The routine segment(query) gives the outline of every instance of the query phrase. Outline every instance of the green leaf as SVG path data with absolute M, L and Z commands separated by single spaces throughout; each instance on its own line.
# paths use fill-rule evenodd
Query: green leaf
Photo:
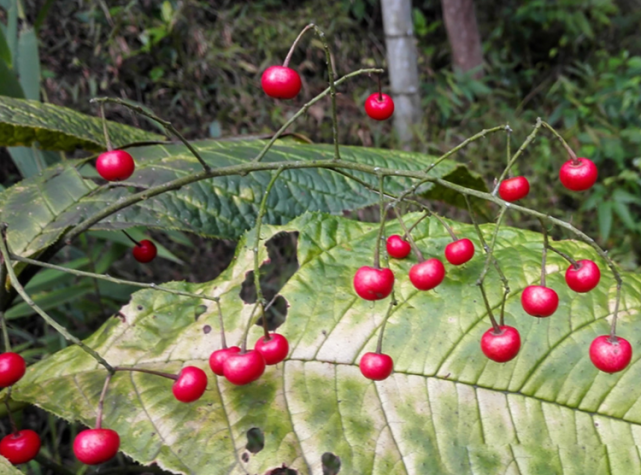
M 20 33 L 18 44 L 18 65 L 17 70 L 19 77 L 20 83 L 25 94 L 25 98 L 38 101 L 40 98 L 40 62 L 38 50 L 38 40 L 34 29 L 30 27 L 26 27 Z
M 597 213 L 599 225 L 600 237 L 601 241 L 606 241 L 610 234 L 612 223 L 612 202 L 608 201 L 602 201 L 597 206 Z
M 0 32 L 0 59 L 4 61 L 8 65 L 12 65 L 12 61 L 11 52 L 8 44 L 5 37 L 4 30 L 3 28 Z
M 95 152 L 103 151 L 106 147 L 101 120 L 97 117 L 88 116 L 66 108 L 50 104 L 45 104 L 35 101 L 18 99 L 6 97 L 0 97 L 0 146 L 14 146 L 19 145 L 28 146 L 37 141 L 42 149 L 49 150 L 72 151 L 79 148 Z M 110 137 L 114 147 L 119 148 L 135 143 L 155 141 L 162 141 L 164 137 L 132 127 L 109 121 L 108 126 Z
M 24 178 L 27 178 L 39 174 L 46 167 L 43 161 L 42 155 L 38 149 L 32 146 L 33 147 L 8 147 L 8 150 L 14 163 Z
M 614 210 L 627 228 L 632 230 L 636 229 L 636 224 L 634 219 L 626 203 L 619 201 L 614 201 L 612 204 Z
M 8 460 L 1 456 L 0 457 L 0 474 L 5 475 L 22 475 L 22 472 L 21 472 L 12 465 Z
M 569 291 L 562 277 L 568 264 L 556 254 L 548 255 L 548 285 L 558 292 L 561 304 L 554 316 L 540 320 L 526 315 L 520 304 L 521 290 L 540 279 L 541 235 L 505 226 L 499 234 L 495 251 L 512 289 L 506 305 L 506 323 L 518 327 L 523 343 L 517 359 L 501 365 L 484 358 L 478 342 L 490 325 L 475 281 L 485 262 L 472 226 L 451 222 L 458 235 L 474 240 L 478 254 L 464 267 L 449 267 L 445 281 L 433 292 L 416 292 L 406 277 L 413 260 L 391 261 L 396 277 L 396 306 L 386 327 L 383 350 L 395 360 L 395 373 L 385 381 L 373 382 L 362 377 L 357 365 L 362 353 L 374 350 L 388 301 L 366 302 L 356 297 L 350 284 L 357 267 L 370 263 L 378 225 L 318 214 L 307 214 L 285 226 L 264 226 L 261 243 L 280 232 L 298 232 L 298 261 L 301 266 L 280 292 L 289 305 L 286 323 L 278 330 L 290 340 L 290 355 L 284 363 L 268 368 L 260 381 L 238 388 L 208 372 L 207 359 L 219 344 L 216 304 L 148 290 L 137 292 L 122 310 L 123 318 L 110 318 L 86 343 L 101 353 L 111 364 L 177 372 L 187 364 L 206 368 L 210 379 L 206 394 L 196 403 L 183 404 L 173 399 L 170 380 L 147 374 L 119 372 L 113 378 L 105 401 L 103 426 L 119 431 L 122 451 L 143 464 L 155 463 L 174 472 L 186 474 L 231 473 L 262 473 L 285 464 L 303 474 L 322 474 L 322 454 L 329 452 L 341 458 L 341 474 L 409 474 L 633 474 L 641 462 L 635 443 L 641 426 L 640 353 L 626 371 L 610 375 L 599 372 L 589 360 L 588 347 L 595 336 L 608 333 L 615 292 L 615 280 L 605 271 L 598 287 L 587 295 Z M 12 398 L 37 405 L 66 419 L 93 425 L 98 399 L 107 373 L 77 347 L 71 347 L 28 368 L 26 376 L 14 387 Z M 239 289 L 253 265 L 254 233 L 250 232 L 239 244 L 232 266 L 214 281 L 202 284 L 171 283 L 171 287 L 220 297 L 229 344 L 238 344 L 253 307 L 240 300 Z M 625 273 L 618 333 L 637 346 L 641 338 L 641 276 Z M 426 257 L 441 257 L 450 237 L 437 221 L 419 223 L 414 236 Z M 585 244 L 563 240 L 554 245 L 577 258 L 593 258 L 603 270 L 606 264 Z M 264 449 L 256 454 L 246 454 L 247 432 L 254 427 L 264 432 Z M 503 289 L 492 269 L 486 282 L 490 305 L 497 310 Z M 250 329 L 250 345 L 263 334 L 260 327 Z M 399 225 L 390 221 L 386 234 L 401 232 Z M 194 311 L 203 304 L 208 309 L 195 320 Z M 259 260 L 267 259 L 266 247 L 260 244 Z M 482 226 L 489 239 L 493 225 Z M 410 225 L 419 215 L 405 216 Z
M 257 172 L 244 177 L 230 176 L 205 180 L 166 194 L 151 198 L 125 210 L 112 215 L 95 226 L 95 230 L 116 230 L 137 226 L 185 231 L 207 236 L 234 239 L 253 226 L 264 188 L 271 178 L 271 172 Z M 25 180 L 1 194 L 0 219 L 9 224 L 9 244 L 13 251 L 25 255 L 33 254 L 53 243 L 67 228 L 133 192 L 127 187 L 114 187 L 96 192 L 94 182 L 84 178 L 76 168 L 82 162 L 66 161 L 44 171 L 42 175 Z M 302 169 L 284 171 L 269 197 L 266 223 L 283 224 L 309 210 L 341 214 L 346 210 L 355 210 L 377 203 L 378 195 L 358 183 L 330 170 Z M 164 145 L 130 149 L 136 160 L 136 173 L 126 182 L 139 190 L 191 174 L 202 168 L 183 145 Z M 412 153 L 359 147 L 342 147 L 342 159 L 376 166 L 418 170 L 426 168 L 435 159 L 430 156 Z M 218 141 L 208 140 L 194 143 L 206 162 L 214 168 L 251 161 L 265 145 L 261 140 Z M 308 161 L 333 158 L 332 146 L 300 144 L 286 141 L 275 145 L 265 157 L 264 161 Z M 462 165 L 446 160 L 432 171 L 434 176 L 477 189 L 486 190 L 482 179 Z M 459 197 L 438 186 L 427 184 L 419 189 L 423 195 L 464 206 Z M 398 193 L 412 185 L 408 179 L 391 177 L 386 182 L 386 191 Z M 377 177 L 355 171 L 357 177 L 377 189 Z M 89 175 L 84 168 L 82 175 Z
M 4 60 L 0 60 L 0 96 L 6 96 L 16 98 L 20 98 L 24 97 L 24 93 L 16 76 L 14 71 L 10 68 Z M 2 101 L 6 98 L 0 98 Z
M 34 294 L 33 298 L 36 304 L 46 311 L 51 309 L 55 309 L 64 304 L 75 301 L 81 297 L 93 291 L 94 288 L 91 282 L 87 281 L 77 285 L 53 290 L 39 294 Z M 25 302 L 19 302 L 5 312 L 5 317 L 9 320 L 36 314 Z

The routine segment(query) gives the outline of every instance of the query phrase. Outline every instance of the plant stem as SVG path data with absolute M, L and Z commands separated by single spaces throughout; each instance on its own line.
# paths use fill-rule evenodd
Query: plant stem
M 616 335 L 616 328 L 618 316 L 618 313 L 620 302 L 622 282 L 617 282 L 615 305 L 611 326 L 610 335 L 610 341 L 614 343 L 618 342 Z
M 336 90 L 334 80 L 334 74 L 332 65 L 330 49 L 327 43 L 325 33 L 316 26 L 313 26 L 315 32 L 322 44 L 325 51 L 327 65 L 329 85 L 331 99 L 332 115 L 332 128 L 334 147 L 334 160 L 340 160 L 340 155 L 338 139 L 338 123 L 337 118 L 336 95 Z
M 121 371 L 140 372 L 154 375 L 167 378 L 176 381 L 178 378 L 178 376 L 174 374 L 145 369 L 129 367 L 115 367 L 113 371 Z
M 494 316 L 490 305 L 482 282 L 479 286 L 486 308 L 489 317 L 494 330 L 494 334 L 501 334 L 501 329 L 499 325 L 498 325 Z
M 379 181 L 379 208 L 380 222 L 376 241 L 374 249 L 373 265 L 375 269 L 380 269 L 380 249 L 383 238 L 386 216 L 384 204 L 384 177 L 383 173 L 378 175 Z
M 294 51 L 298 43 L 306 31 L 307 31 L 315 26 L 312 22 L 304 27 L 295 40 L 290 48 L 290 49 L 283 63 L 283 67 L 288 67 L 290 61 Z
M 382 94 L 381 79 L 380 74 L 377 74 L 376 77 L 377 77 L 378 95 L 378 100 L 381 101 L 382 101 Z
M 505 128 L 507 137 L 506 144 L 506 151 L 507 159 L 506 164 L 507 162 L 508 166 L 511 160 L 511 136 L 512 130 L 509 125 L 506 125 Z
M 537 118 L 536 124 L 533 130 L 510 160 L 497 181 L 494 189 L 491 194 L 495 197 L 498 192 L 499 187 L 501 183 L 510 170 L 513 165 L 519 157 L 535 138 L 542 124 L 541 119 Z
M 565 259 L 572 265 L 574 269 L 576 269 L 580 268 L 580 266 L 577 261 L 567 254 L 552 246 L 548 243 L 547 248 L 552 251 L 559 255 Z
M 207 164 L 201 156 L 189 142 L 184 137 L 171 123 L 160 118 L 153 114 L 146 111 L 140 107 L 129 103 L 118 98 L 103 97 L 101 98 L 94 98 L 89 102 L 97 102 L 101 104 L 105 102 L 109 102 L 121 105 L 128 108 L 138 114 L 155 121 L 164 127 L 169 132 L 176 136 L 189 150 L 199 162 L 205 171 L 210 171 L 211 167 Z
M 224 328 L 224 322 L 222 310 L 219 298 L 216 298 L 215 301 L 218 309 L 220 326 L 221 342 L 222 349 L 227 349 L 227 345 L 225 333 Z
M 391 299 L 385 316 L 383 320 L 377 342 L 376 353 L 380 354 L 382 351 L 382 347 L 383 337 L 387 321 L 391 315 L 393 307 L 397 305 L 398 303 L 395 298 L 395 294 L 393 290 L 391 294 Z
M 8 418 L 9 418 L 11 427 L 12 427 L 12 433 L 14 434 L 18 434 L 19 432 L 15 423 L 9 403 L 10 397 L 10 389 L 4 400 L 4 402 L 6 406 Z
M 111 151 L 113 148 L 108 132 L 107 123 L 104 110 L 104 105 L 101 101 L 99 104 L 100 113 L 103 127 L 103 131 L 105 139 L 107 150 L 107 151 Z
M 107 377 L 105 378 L 105 382 L 101 393 L 99 398 L 97 415 L 96 416 L 95 429 L 102 429 L 102 419 L 103 413 L 104 401 L 108 388 L 110 382 L 113 375 L 112 373 L 108 373 Z
M 480 285 L 482 284 L 489 269 L 489 266 L 492 261 L 493 257 L 493 251 L 495 247 L 496 242 L 500 225 L 507 208 L 505 205 L 501 210 L 498 216 L 494 231 L 491 242 L 489 246 L 487 246 L 486 252 L 487 254 L 485 263 L 482 271 L 475 285 Z
M 432 216 L 438 220 L 440 224 L 444 227 L 452 239 L 453 241 L 457 241 L 458 239 L 452 228 L 448 225 L 446 221 L 440 216 L 425 205 L 422 205 L 424 209 L 426 209 Z
M 121 230 L 126 236 L 129 240 L 137 246 L 141 246 L 141 243 L 133 238 L 131 235 L 124 230 Z
M 87 346 L 77 338 L 69 333 L 66 328 L 59 324 L 38 306 L 33 301 L 23 288 L 15 273 L 10 259 L 6 241 L 6 234 L 7 226 L 4 222 L 1 226 L 0 250 L 7 265 L 7 270 L 13 286 L 19 295 L 23 298 L 24 302 L 43 318 L 46 322 L 62 335 L 66 340 L 76 344 L 95 359 L 98 363 L 102 365 L 112 374 L 114 370 L 112 366 L 94 350 Z
M 570 158 L 574 164 L 580 163 L 577 158 L 576 154 L 559 133 L 550 125 L 546 122 L 542 121 L 541 124 L 546 128 L 560 141 L 570 157 Z
M 0 310 L 0 322 L 2 330 L 3 340 L 4 344 L 5 352 L 10 352 L 11 350 L 10 338 L 9 337 L 7 328 L 5 315 L 3 311 Z
M 172 289 L 152 283 L 143 283 L 115 278 L 111 276 L 72 269 L 56 265 L 43 262 L 29 258 L 18 256 L 14 254 L 9 254 L 13 260 L 26 263 L 37 266 L 56 270 L 82 277 L 87 277 L 107 281 L 118 284 L 150 289 L 164 292 L 176 295 L 212 301 L 216 301 L 219 297 L 209 297 L 204 295 L 181 291 Z
M 406 234 L 404 237 L 407 238 L 416 227 L 419 223 L 420 223 L 431 214 L 428 210 L 422 216 L 407 229 Z
M 396 207 L 393 208 L 400 225 L 408 239 L 411 247 L 417 257 L 419 262 L 423 262 L 425 259 L 412 237 L 409 230 L 403 220 L 401 216 Z
M 548 245 L 548 235 L 547 228 L 544 221 L 541 219 L 539 219 L 542 228 L 543 240 L 542 262 L 541 273 L 541 286 L 546 287 L 546 264 Z
M 252 310 L 243 334 L 241 348 L 241 354 L 246 352 L 247 340 L 248 334 L 251 327 L 257 320 L 262 315 L 259 315 L 254 321 L 254 315 L 259 305 L 258 304 L 253 306 Z

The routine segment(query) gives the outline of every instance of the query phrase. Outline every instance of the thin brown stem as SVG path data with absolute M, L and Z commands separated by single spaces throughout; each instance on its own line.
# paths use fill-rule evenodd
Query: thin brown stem
M 495 197 L 498 192 L 499 187 L 501 183 L 507 175 L 513 165 L 519 157 L 525 150 L 535 138 L 539 130 L 542 125 L 541 119 L 537 118 L 536 124 L 533 130 L 510 160 L 500 176 L 497 181 L 494 189 L 491 194 Z
M 417 258 L 419 262 L 423 262 L 425 259 L 415 242 L 410 232 L 396 207 L 393 208 L 400 225 L 403 230 L 405 235 L 406 235 L 411 247 Z
M 579 162 L 576 154 L 559 133 L 550 125 L 546 122 L 542 121 L 541 124 L 551 132 L 561 143 L 568 154 L 570 158 L 575 165 L 577 165 L 581 162 Z
M 381 101 L 383 100 L 382 95 L 381 76 L 382 75 L 378 74 L 375 76 L 377 77 L 378 93 L 378 100 Z
M 610 335 L 610 341 L 614 343 L 618 342 L 616 335 L 616 328 L 618 316 L 618 312 L 620 303 L 622 283 L 618 282 L 617 284 L 616 291 L 615 304 L 611 326 Z
M 489 269 L 489 266 L 492 261 L 493 257 L 493 252 L 495 247 L 498 234 L 501 223 L 507 209 L 508 208 L 503 206 L 498 216 L 494 231 L 490 245 L 486 249 L 486 260 L 482 271 L 475 285 L 480 285 L 482 284 Z
M 131 235 L 124 230 L 121 230 L 129 240 L 137 246 L 141 246 L 141 243 L 133 238 Z
M 104 108 L 104 104 L 99 102 L 99 106 L 103 129 L 107 151 L 111 151 L 113 149 L 111 141 L 108 132 L 107 122 L 106 120 Z
M 177 380 L 178 376 L 174 374 L 145 369 L 140 368 L 126 367 L 115 367 L 114 370 L 117 371 L 122 371 L 139 372 L 158 376 L 167 378 L 173 380 Z
M 104 401 L 108 388 L 110 382 L 112 377 L 112 373 L 108 373 L 99 399 L 96 419 L 95 426 L 96 429 L 102 429 L 102 419 L 103 413 Z
M 224 322 L 222 310 L 219 298 L 216 298 L 215 303 L 216 303 L 219 315 L 220 330 L 221 340 L 222 349 L 226 349 L 227 345 L 224 327 Z
M 541 286 L 544 287 L 546 286 L 546 269 L 547 251 L 549 246 L 548 233 L 547 228 L 544 221 L 541 218 L 540 221 L 542 229 L 543 239 L 542 264 L 541 269 Z
M 267 316 L 266 312 L 263 306 L 262 325 L 264 333 L 264 341 L 268 341 L 272 339 L 269 333 L 267 321 Z
M 241 353 L 246 353 L 248 333 L 253 324 L 263 315 L 259 314 L 254 321 L 254 314 L 259 306 L 258 304 L 253 306 L 252 310 L 243 334 L 241 346 Z
M 554 247 L 548 243 L 547 248 L 552 251 L 559 255 L 568 261 L 574 268 L 574 269 L 578 269 L 580 266 L 577 261 L 570 256 L 566 253 Z
M 490 318 L 495 334 L 500 334 L 501 332 L 500 326 L 498 325 L 494 316 L 483 285 L 482 282 L 479 286 L 486 308 L 487 313 Z
M 303 28 L 293 43 L 283 63 L 283 67 L 288 67 L 289 64 L 294 51 L 298 43 L 302 37 L 305 33 L 305 32 L 314 27 L 314 23 L 310 23 Z
M 379 206 L 380 222 L 376 242 L 374 248 L 373 267 L 380 270 L 380 250 L 384 236 L 384 230 L 386 218 L 386 215 L 384 207 L 384 175 L 379 174 Z
M 408 228 L 405 235 L 404 234 L 404 238 L 408 238 L 408 236 L 412 234 L 411 233 L 417 226 L 419 224 L 426 218 L 430 216 L 431 212 L 427 211 L 415 222 Z
M 14 420 L 9 402 L 10 397 L 10 393 L 8 393 L 4 399 L 4 402 L 6 406 L 7 412 L 12 429 L 12 433 L 16 436 L 19 432 Z
M 383 337 L 387 321 L 391 317 L 393 307 L 397 305 L 398 303 L 395 298 L 395 294 L 393 290 L 391 294 L 391 299 L 385 316 L 382 323 L 377 342 L 376 353 L 380 354 L 382 351 L 382 347 Z

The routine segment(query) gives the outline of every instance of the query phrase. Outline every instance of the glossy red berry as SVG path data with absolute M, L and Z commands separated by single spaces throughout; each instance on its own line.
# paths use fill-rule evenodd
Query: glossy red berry
M 204 393 L 207 387 L 207 377 L 205 372 L 200 368 L 192 366 L 187 366 L 182 369 L 172 387 L 172 391 L 177 400 L 188 403 L 198 400 Z
M 601 274 L 598 266 L 592 260 L 581 260 L 576 263 L 580 266 L 576 268 L 572 265 L 566 270 L 565 278 L 567 285 L 574 291 L 580 293 L 588 292 L 595 288 L 599 283 Z
M 288 67 L 275 65 L 268 68 L 264 71 L 261 80 L 261 84 L 264 92 L 270 97 L 280 99 L 291 99 L 298 95 L 302 86 L 301 80 L 299 74 L 294 70 Z
M 557 294 L 553 289 L 546 287 L 536 285 L 532 285 L 525 288 L 523 292 L 522 291 L 521 301 L 523 309 L 530 315 L 537 317 L 550 317 L 556 310 L 559 303 L 559 299 Z
M 389 95 L 385 94 L 374 93 L 367 98 L 365 102 L 365 111 L 370 118 L 380 121 L 385 120 L 392 116 L 394 111 L 394 103 L 392 99 Z
M 26 369 L 26 364 L 23 358 L 19 354 L 11 352 L 0 354 L 0 388 L 11 386 L 20 380 L 25 373 Z
M 121 150 L 113 150 L 101 153 L 96 161 L 96 169 L 101 177 L 108 181 L 120 181 L 128 179 L 133 173 L 135 169 L 135 164 L 133 158 L 128 152 Z
M 132 251 L 134 257 L 138 262 L 145 263 L 151 262 L 155 258 L 157 254 L 157 249 L 154 243 L 148 240 L 141 240 L 139 245 L 135 245 Z
M 530 190 L 529 180 L 522 176 L 519 176 L 511 178 L 502 181 L 499 187 L 499 195 L 504 201 L 513 202 L 519 200 L 527 196 Z
M 459 239 L 447 245 L 445 249 L 445 256 L 448 262 L 453 265 L 461 265 L 472 259 L 475 249 L 474 245 L 471 240 L 466 238 L 462 239 Z
M 361 372 L 366 378 L 377 381 L 383 380 L 390 376 L 393 370 L 393 360 L 389 355 L 378 353 L 369 352 L 364 354 L 360 361 L 359 366 Z
M 75 456 L 83 463 L 89 465 L 97 465 L 105 462 L 111 459 L 117 454 L 120 444 L 120 439 L 118 433 L 113 430 L 100 428 L 102 429 L 88 429 L 79 433 L 74 440 L 73 449 Z
M 386 298 L 392 291 L 394 283 L 394 273 L 388 268 L 377 269 L 369 266 L 362 266 L 356 273 L 353 280 L 353 285 L 356 292 L 360 297 L 366 300 L 380 300 Z
M 255 350 L 251 350 L 245 353 L 239 353 L 230 355 L 225 362 L 223 366 L 224 370 L 224 375 L 228 381 L 236 385 L 246 385 L 258 379 L 264 373 L 266 365 L 265 360 L 261 353 Z
M 279 363 L 287 357 L 289 350 L 288 340 L 282 335 L 275 333 L 270 333 L 270 340 L 265 340 L 264 336 L 258 339 L 255 345 L 255 350 L 261 353 L 264 358 L 267 365 L 274 365 Z
M 233 346 L 231 347 L 222 349 L 214 351 L 210 356 L 209 360 L 209 364 L 211 369 L 213 373 L 219 376 L 224 376 L 224 363 L 229 356 L 240 352 L 240 348 L 237 346 Z
M 590 347 L 589 352 L 590 358 L 593 364 L 600 370 L 609 373 L 614 373 L 624 370 L 630 362 L 632 357 L 632 348 L 630 344 L 626 339 L 617 336 L 613 342 L 609 335 L 603 335 L 594 339 Z
M 560 170 L 559 175 L 560 180 L 567 189 L 574 191 L 584 191 L 592 187 L 598 178 L 598 170 L 595 164 L 590 160 L 586 158 L 577 158 L 577 163 L 570 159 L 563 164 Z
M 408 256 L 411 251 L 411 244 L 398 235 L 392 235 L 388 237 L 386 244 L 386 248 L 389 255 L 394 258 L 399 259 L 403 259 Z
M 430 290 L 438 286 L 443 281 L 445 274 L 445 267 L 439 259 L 435 258 L 431 258 L 412 266 L 409 272 L 409 278 L 413 285 L 419 290 Z
M 4 437 L 0 442 L 0 454 L 8 460 L 14 465 L 25 463 L 35 458 L 39 451 L 41 446 L 41 440 L 37 433 L 28 429 L 24 429 L 15 434 L 10 434 Z
M 483 352 L 489 359 L 501 363 L 512 360 L 519 352 L 521 344 L 520 335 L 517 329 L 510 326 L 505 325 L 500 327 L 500 332 L 496 334 L 494 328 L 491 328 L 484 333 L 481 339 L 480 345 Z

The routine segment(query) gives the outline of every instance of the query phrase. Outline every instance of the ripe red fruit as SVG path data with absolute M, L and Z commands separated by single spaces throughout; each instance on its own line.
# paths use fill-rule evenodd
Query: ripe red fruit
M 513 202 L 526 197 L 530 189 L 528 179 L 522 176 L 518 176 L 502 181 L 499 187 L 499 195 L 504 201 Z
M 380 300 L 386 298 L 392 291 L 394 283 L 394 273 L 388 268 L 377 269 L 369 266 L 362 266 L 356 273 L 353 280 L 353 285 L 356 292 L 360 297 L 366 300 Z
M 132 251 L 134 258 L 139 262 L 143 263 L 147 263 L 151 261 L 156 257 L 157 253 L 157 249 L 154 243 L 148 240 L 141 240 L 139 245 L 135 245 Z
M 210 356 L 209 360 L 209 364 L 211 369 L 213 373 L 219 376 L 224 376 L 224 363 L 229 356 L 240 352 L 240 348 L 237 346 L 233 346 L 231 347 L 222 349 L 214 351 Z
M 35 458 L 39 451 L 41 446 L 41 440 L 37 433 L 28 429 L 19 431 L 17 434 L 10 434 L 4 437 L 0 442 L 0 454 L 8 460 L 14 465 L 25 463 Z
M 26 364 L 23 358 L 19 354 L 11 352 L 0 354 L 0 388 L 11 386 L 20 380 L 25 373 L 26 369 Z
M 447 245 L 445 249 L 445 256 L 448 262 L 454 265 L 461 265 L 472 259 L 475 251 L 474 244 L 469 239 L 465 238 L 463 239 L 459 239 Z
M 177 400 L 188 403 L 198 400 L 202 396 L 206 389 L 207 385 L 207 378 L 206 374 L 202 369 L 192 366 L 186 366 L 180 372 L 177 379 L 172 386 L 172 391 Z
M 578 260 L 579 267 L 575 269 L 576 268 L 572 265 L 568 268 L 565 275 L 565 279 L 568 286 L 574 291 L 580 293 L 588 292 L 595 288 L 599 283 L 601 274 L 598 266 L 592 260 Z
M 530 315 L 537 317 L 549 317 L 555 312 L 558 306 L 559 300 L 557 293 L 553 289 L 543 286 L 533 285 L 525 288 L 521 297 L 522 308 Z
M 394 103 L 392 99 L 389 95 L 385 94 L 373 93 L 365 100 L 365 111 L 370 118 L 380 121 L 385 120 L 392 116 L 394 111 Z
M 590 358 L 593 364 L 600 370 L 609 373 L 613 373 L 621 371 L 627 367 L 631 360 L 632 356 L 632 348 L 629 342 L 625 339 L 620 337 L 616 337 L 614 342 L 611 340 L 609 335 L 603 335 L 594 339 L 590 347 L 589 352 Z
M 393 370 L 393 360 L 389 355 L 378 353 L 369 352 L 364 354 L 360 361 L 359 366 L 361 372 L 366 378 L 377 381 L 383 380 L 390 376 Z
M 387 251 L 390 256 L 397 259 L 403 259 L 408 256 L 411 251 L 411 247 L 410 243 L 404 240 L 401 236 L 397 235 L 392 235 L 387 238 L 386 247 Z
M 112 150 L 100 154 L 96 163 L 96 168 L 101 177 L 108 181 L 120 181 L 125 180 L 131 176 L 135 169 L 135 164 L 133 158 L 128 152 L 121 150 Z
M 73 449 L 75 456 L 83 463 L 89 465 L 95 465 L 103 463 L 111 459 L 117 454 L 120 444 L 120 439 L 118 433 L 113 430 L 100 428 L 102 429 L 88 429 L 79 433 L 74 440 Z
M 584 191 L 592 187 L 598 178 L 598 170 L 595 164 L 590 160 L 586 158 L 577 158 L 578 163 L 575 164 L 571 159 L 565 162 L 560 169 L 559 176 L 561 183 L 568 189 L 574 191 Z
M 288 67 L 275 65 L 268 68 L 264 71 L 261 80 L 262 89 L 269 97 L 280 99 L 292 99 L 298 94 L 302 86 L 301 80 L 299 74 L 294 70 Z
M 491 360 L 501 363 L 512 360 L 519 352 L 521 344 L 520 335 L 517 329 L 510 326 L 504 325 L 500 327 L 500 333 L 495 333 L 494 328 L 491 328 L 484 333 L 481 339 L 480 345 L 483 353 Z
M 261 353 L 264 358 L 267 365 L 274 365 L 279 363 L 287 357 L 289 350 L 288 340 L 282 335 L 275 333 L 270 333 L 270 339 L 266 341 L 264 336 L 258 339 L 255 345 L 255 350 Z
M 445 270 L 444 266 L 440 260 L 436 258 L 431 258 L 412 266 L 409 272 L 409 278 L 413 285 L 419 290 L 429 290 L 434 288 L 440 284 L 443 280 L 445 275 Z
M 245 385 L 258 379 L 264 373 L 266 365 L 265 360 L 261 353 L 255 350 L 251 350 L 245 353 L 232 354 L 228 357 L 223 366 L 225 376 L 227 380 L 236 385 Z

